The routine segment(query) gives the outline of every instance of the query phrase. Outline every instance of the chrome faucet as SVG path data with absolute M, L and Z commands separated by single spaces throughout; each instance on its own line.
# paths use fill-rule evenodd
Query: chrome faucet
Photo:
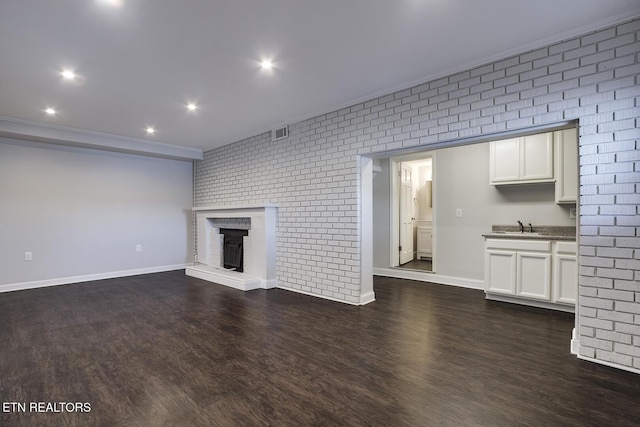
M 531 223 L 527 224 L 529 225 L 529 232 L 532 233 L 533 233 L 533 228 Z
M 522 222 L 521 221 L 517 221 L 519 225 L 520 228 L 520 232 L 523 233 L 524 233 L 524 226 Z

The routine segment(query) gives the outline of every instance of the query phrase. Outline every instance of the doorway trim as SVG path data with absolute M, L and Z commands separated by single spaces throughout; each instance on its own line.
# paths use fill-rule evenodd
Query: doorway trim
M 358 304 L 363 305 L 375 301 L 375 294 L 373 288 L 373 158 L 357 155 L 358 182 L 358 201 L 357 205 L 359 210 L 358 215 L 359 220 L 358 229 L 360 241 L 360 292 Z
M 399 227 L 398 225 L 400 220 L 399 215 L 400 202 L 399 185 L 399 169 L 400 163 L 424 159 L 429 156 L 432 160 L 432 177 L 435 177 L 437 169 L 436 163 L 436 152 L 430 149 L 406 155 L 389 157 L 390 181 L 390 251 L 389 269 L 400 266 L 397 248 L 400 246 Z M 436 228 L 437 208 L 437 202 L 436 202 L 438 183 L 433 178 L 432 197 L 433 202 L 432 219 L 433 234 L 432 245 L 432 271 L 419 272 L 418 274 L 422 274 L 433 275 L 437 270 L 436 262 L 437 254 L 437 232 Z

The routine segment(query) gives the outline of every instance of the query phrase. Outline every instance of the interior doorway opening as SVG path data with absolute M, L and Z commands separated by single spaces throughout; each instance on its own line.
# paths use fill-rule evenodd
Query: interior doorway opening
M 391 233 L 390 250 L 391 258 L 390 267 L 431 273 L 435 273 L 435 247 L 434 243 L 435 231 L 434 177 L 435 153 L 431 152 L 422 152 L 409 157 L 390 158 L 391 220 L 390 229 Z
M 490 142 L 577 127 L 574 121 L 517 132 L 489 135 L 457 141 L 451 141 L 426 147 L 376 153 L 369 156 L 359 157 L 360 179 L 362 271 L 367 285 L 373 286 L 367 272 L 377 275 L 451 285 L 485 290 L 485 248 L 483 235 L 491 231 L 494 224 L 510 224 L 518 219 L 540 225 L 574 226 L 578 231 L 579 221 L 572 214 L 571 204 L 558 204 L 555 200 L 554 185 L 549 183 L 507 187 L 495 187 L 490 184 Z M 400 236 L 399 192 L 401 176 L 401 164 L 429 157 L 433 157 L 432 190 L 433 217 L 432 244 L 433 272 L 401 267 L 399 258 Z

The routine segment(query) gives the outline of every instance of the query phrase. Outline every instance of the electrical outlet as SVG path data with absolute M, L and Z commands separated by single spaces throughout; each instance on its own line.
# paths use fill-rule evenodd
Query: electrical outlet
M 456 211 L 456 216 L 457 218 L 461 218 L 462 216 L 462 210 L 461 208 L 457 208 Z
M 24 255 L 24 260 L 27 261 L 32 261 L 33 257 L 32 256 L 32 252 L 25 252 Z
M 569 218 L 572 219 L 576 219 L 576 208 L 574 207 L 570 208 L 569 209 Z
M 141 244 L 137 244 L 136 246 L 136 250 L 137 252 L 141 252 L 142 250 L 142 246 Z

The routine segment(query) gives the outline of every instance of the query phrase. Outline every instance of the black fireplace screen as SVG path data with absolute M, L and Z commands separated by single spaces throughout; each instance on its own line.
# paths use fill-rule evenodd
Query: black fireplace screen
M 248 235 L 248 230 L 232 229 L 220 229 L 220 233 L 224 235 L 223 244 L 223 264 L 224 268 L 234 269 L 239 272 L 243 272 L 243 237 Z

